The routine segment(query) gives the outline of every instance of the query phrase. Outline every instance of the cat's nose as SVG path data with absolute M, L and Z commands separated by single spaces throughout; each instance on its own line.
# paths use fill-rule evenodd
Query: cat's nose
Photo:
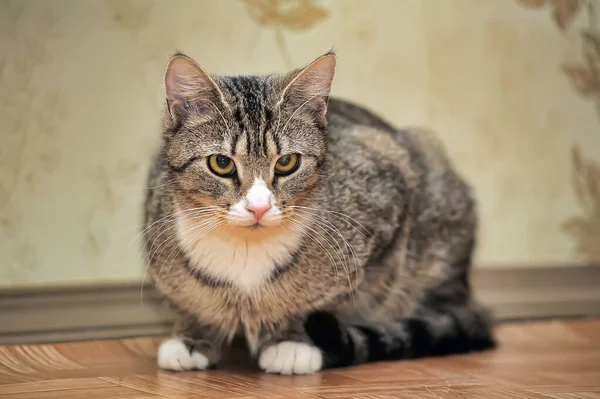
M 273 195 L 266 185 L 263 179 L 256 179 L 253 185 L 248 192 L 246 196 L 246 201 L 247 203 L 246 207 L 248 211 L 253 213 L 257 223 L 271 207 L 271 203 L 274 202 Z
M 248 211 L 252 212 L 257 222 L 261 219 L 266 212 L 271 208 L 271 205 L 267 202 L 260 202 L 262 203 L 257 203 L 253 204 L 249 203 L 247 207 Z

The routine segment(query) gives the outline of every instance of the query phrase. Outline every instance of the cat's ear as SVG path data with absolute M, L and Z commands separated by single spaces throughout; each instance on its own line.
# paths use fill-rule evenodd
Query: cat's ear
M 290 108 L 292 112 L 306 114 L 319 120 L 324 121 L 329 97 L 335 72 L 336 62 L 336 57 L 334 53 L 329 53 L 322 56 L 300 71 L 295 74 L 295 76 L 285 88 L 282 95 L 281 103 Z
M 209 118 L 218 111 L 219 104 L 224 102 L 222 93 L 214 81 L 198 63 L 192 59 L 182 54 L 177 54 L 171 58 L 167 66 L 164 77 L 164 83 L 168 110 L 171 116 L 176 119 L 184 118 L 192 111 L 195 116 Z

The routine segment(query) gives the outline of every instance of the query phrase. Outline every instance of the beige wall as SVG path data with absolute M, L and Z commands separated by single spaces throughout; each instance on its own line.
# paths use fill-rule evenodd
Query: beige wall
M 140 279 L 143 272 L 138 243 L 134 240 L 140 220 L 146 169 L 158 136 L 162 73 L 169 53 L 176 47 L 194 57 L 213 73 L 264 73 L 299 66 L 335 45 L 340 55 L 334 93 L 370 106 L 398 125 L 424 124 L 439 130 L 458 168 L 475 187 L 483 220 L 477 261 L 480 267 L 536 267 L 600 262 L 600 124 L 595 102 L 599 88 L 600 44 L 588 37 L 589 66 L 567 69 L 578 78 L 579 91 L 592 92 L 592 97 L 580 95 L 561 65 L 568 63 L 585 66 L 581 31 L 593 23 L 582 6 L 571 19 L 568 10 L 553 10 L 549 4 L 537 8 L 524 6 L 545 1 L 418 0 L 246 1 L 223 0 L 151 1 L 0 0 L 0 285 L 20 285 Z M 273 29 L 273 6 L 284 6 L 279 30 Z M 573 159 L 573 146 L 581 146 L 581 156 Z

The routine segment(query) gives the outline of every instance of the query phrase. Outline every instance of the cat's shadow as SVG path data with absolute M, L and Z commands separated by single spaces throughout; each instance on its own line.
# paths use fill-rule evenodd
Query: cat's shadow
M 219 364 L 219 369 L 236 370 L 259 370 L 256 361 L 251 358 L 247 344 L 243 338 L 235 338 L 229 347 L 223 349 L 222 358 Z

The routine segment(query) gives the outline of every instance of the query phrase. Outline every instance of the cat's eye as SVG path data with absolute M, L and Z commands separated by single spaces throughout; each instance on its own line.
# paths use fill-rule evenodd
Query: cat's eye
M 298 167 L 300 162 L 300 156 L 297 154 L 288 154 L 279 158 L 275 166 L 275 173 L 278 175 L 288 175 L 294 172 Z
M 226 156 L 220 154 L 210 155 L 208 163 L 210 169 L 216 174 L 223 177 L 232 176 L 235 172 L 235 164 L 232 159 Z

